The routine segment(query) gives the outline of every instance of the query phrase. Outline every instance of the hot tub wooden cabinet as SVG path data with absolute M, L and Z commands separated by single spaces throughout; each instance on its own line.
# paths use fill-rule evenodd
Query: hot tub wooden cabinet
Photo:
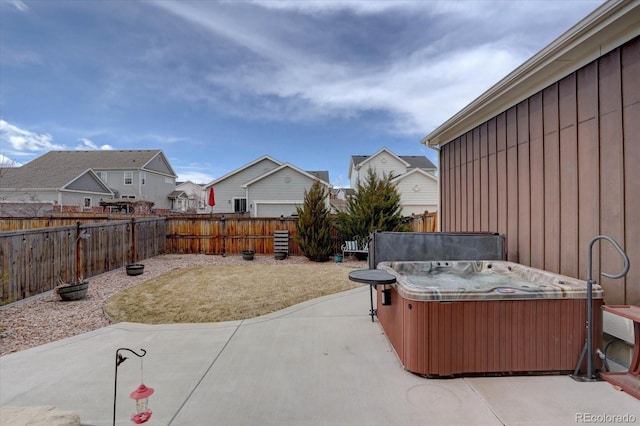
M 508 262 L 475 262 L 382 262 L 378 267 L 396 276 L 397 283 L 387 286 L 391 291 L 391 305 L 383 305 L 378 302 L 378 319 L 405 369 L 414 373 L 430 377 L 452 377 L 466 375 L 493 375 L 571 373 L 576 368 L 586 337 L 586 282 Z M 593 299 L 593 348 L 601 348 L 602 334 L 602 289 L 594 284 Z M 438 283 L 449 270 L 464 277 L 467 282 L 461 286 L 450 280 L 442 286 Z M 490 275 L 501 275 L 494 284 L 490 284 Z M 379 302 L 381 298 L 381 286 L 377 287 Z M 426 273 L 427 277 L 416 278 L 418 273 Z M 600 366 L 600 359 L 594 359 L 594 365 Z

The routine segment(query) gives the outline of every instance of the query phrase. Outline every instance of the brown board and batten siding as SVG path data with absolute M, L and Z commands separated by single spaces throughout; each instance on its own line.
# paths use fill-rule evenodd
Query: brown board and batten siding
M 627 276 L 626 287 L 627 303 L 640 304 L 640 244 L 640 113 L 640 38 L 636 38 L 633 44 L 621 50 L 621 77 L 623 98 L 622 103 L 622 141 L 624 156 L 624 203 L 623 201 L 625 214 L 624 221 L 624 234 L 626 250 L 631 259 L 636 260 L 636 265 L 632 272 Z
M 589 241 L 599 233 L 610 236 L 620 243 L 631 259 L 631 269 L 625 279 L 613 280 L 599 275 L 600 271 L 616 273 L 623 267 L 619 254 L 605 241 L 595 244 L 593 277 L 605 288 L 605 301 L 609 304 L 640 304 L 640 37 L 636 37 L 476 126 L 441 146 L 441 231 L 479 231 L 498 232 L 507 236 L 508 260 L 565 275 L 586 279 Z

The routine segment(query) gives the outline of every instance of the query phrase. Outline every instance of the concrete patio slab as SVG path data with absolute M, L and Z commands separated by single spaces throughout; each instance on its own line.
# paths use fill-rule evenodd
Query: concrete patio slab
M 578 383 L 566 376 L 486 377 L 432 380 L 404 371 L 377 320 L 374 324 L 369 315 L 369 290 L 364 286 L 353 290 L 316 299 L 261 317 L 248 320 L 211 324 L 147 325 L 123 323 L 5 356 L 0 358 L 0 406 L 51 406 L 78 413 L 84 425 L 112 425 L 116 349 L 123 347 L 148 350 L 143 359 L 132 356 L 118 368 L 117 425 L 128 425 L 135 406 L 129 395 L 140 383 L 142 365 L 145 384 L 156 389 L 149 402 L 153 413 L 149 425 L 257 425 L 484 425 L 577 424 L 579 413 L 635 416 L 636 422 L 640 422 L 640 402 L 605 382 Z

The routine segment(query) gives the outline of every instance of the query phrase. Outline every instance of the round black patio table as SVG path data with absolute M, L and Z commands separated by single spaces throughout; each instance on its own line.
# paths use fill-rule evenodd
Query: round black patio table
M 374 320 L 374 315 L 377 315 L 377 309 L 374 310 L 372 289 L 379 285 L 391 284 L 396 282 L 396 277 L 380 269 L 366 269 L 364 270 L 357 270 L 349 273 L 349 280 L 356 282 L 367 284 L 369 285 L 370 293 L 370 298 L 371 308 L 370 312 L 372 323 Z

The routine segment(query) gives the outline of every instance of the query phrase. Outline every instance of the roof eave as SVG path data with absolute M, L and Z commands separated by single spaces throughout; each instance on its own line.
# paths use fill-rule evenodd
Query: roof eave
M 640 34 L 640 1 L 615 0 L 606 2 L 477 98 L 421 140 L 420 143 L 431 147 L 443 145 L 474 128 L 584 66 Z
M 213 180 L 204 186 L 204 189 L 208 189 L 212 186 L 221 182 L 232 176 L 237 174 L 242 171 L 249 168 L 254 165 L 264 160 L 269 160 L 277 164 L 280 168 L 284 163 L 271 157 L 267 155 L 263 156 L 258 158 L 222 176 L 218 178 Z

